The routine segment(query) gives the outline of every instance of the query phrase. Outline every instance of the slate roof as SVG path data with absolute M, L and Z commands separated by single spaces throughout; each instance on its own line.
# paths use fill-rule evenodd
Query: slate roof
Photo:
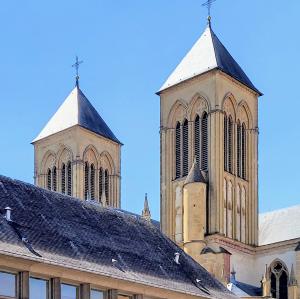
M 209 298 L 225 299 L 237 298 L 216 280 L 203 268 L 193 260 L 149 222 L 121 211 L 102 207 L 57 193 L 45 190 L 32 185 L 0 176 L 0 210 L 3 214 L 6 206 L 12 207 L 12 222 L 7 221 L 4 217 L 0 217 L 0 253 L 24 258 L 94 273 L 128 281 L 132 281 L 143 284 Z M 176 252 L 180 253 L 180 264 L 175 263 L 174 256 Z
M 109 139 L 115 142 L 120 143 L 119 141 L 105 122 L 83 93 L 80 88 L 76 86 L 62 104 L 40 133 L 34 140 L 33 143 L 46 137 L 74 126 L 78 125 L 93 132 Z
M 287 208 L 265 213 L 259 215 L 259 245 L 265 245 L 283 241 L 295 239 L 300 238 L 300 217 L 299 219 L 300 211 L 300 205 Z
M 260 95 L 262 95 L 260 91 L 256 88 L 239 65 L 218 38 L 209 24 L 201 37 L 183 59 L 166 81 L 159 91 L 160 92 L 167 89 L 172 86 L 212 70 L 218 69 L 225 73 L 254 91 Z

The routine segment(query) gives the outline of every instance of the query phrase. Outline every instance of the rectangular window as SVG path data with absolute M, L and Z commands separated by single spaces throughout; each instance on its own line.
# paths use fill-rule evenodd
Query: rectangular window
M 78 299 L 79 297 L 79 288 L 76 286 L 65 284 L 61 284 L 61 299 Z
M 17 275 L 8 273 L 2 272 L 0 272 L 0 296 L 5 296 L 11 298 L 16 298 L 16 276 Z
M 30 296 L 28 297 L 31 299 L 48 299 L 49 297 L 49 282 L 46 280 L 34 278 L 30 278 L 29 285 L 29 292 Z
M 104 299 L 104 293 L 101 291 L 95 290 L 91 290 L 91 294 L 90 299 Z

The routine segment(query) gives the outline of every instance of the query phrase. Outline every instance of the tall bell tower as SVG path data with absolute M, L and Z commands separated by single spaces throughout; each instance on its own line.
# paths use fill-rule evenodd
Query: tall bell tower
M 207 184 L 205 198 L 206 204 L 201 204 L 205 211 L 196 211 L 200 223 L 206 220 L 204 240 L 207 245 L 211 239 L 217 242 L 237 242 L 254 246 L 258 244 L 258 183 L 257 179 L 258 171 L 258 97 L 262 95 L 220 41 L 212 29 L 210 18 L 208 25 L 199 39 L 169 77 L 159 91 L 160 101 L 161 180 L 161 226 L 164 233 L 184 248 L 184 241 L 194 221 L 184 222 L 185 217 L 187 201 L 192 196 L 185 196 L 185 182 L 188 174 L 193 166 L 198 165 L 205 174 Z M 193 189 L 194 194 L 204 194 Z M 198 239 L 203 232 L 199 231 Z M 193 236 L 197 234 L 193 229 Z M 195 159 L 198 163 L 192 164 Z

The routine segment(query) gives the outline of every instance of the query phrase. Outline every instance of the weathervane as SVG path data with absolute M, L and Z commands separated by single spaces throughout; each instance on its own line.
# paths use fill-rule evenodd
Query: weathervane
M 76 70 L 76 86 L 79 87 L 79 67 L 81 63 L 82 65 L 83 61 L 79 61 L 78 56 L 76 56 L 76 60 L 75 64 L 72 65 L 72 68 L 73 66 Z
M 208 11 L 208 22 L 210 25 L 211 17 L 211 8 L 212 4 L 217 0 L 207 0 L 206 2 L 202 4 L 203 7 L 207 7 Z

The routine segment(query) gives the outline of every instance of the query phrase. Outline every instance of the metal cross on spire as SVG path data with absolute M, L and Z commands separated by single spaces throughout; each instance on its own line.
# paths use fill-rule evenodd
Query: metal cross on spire
M 211 16 L 211 8 L 212 4 L 217 0 L 207 0 L 206 2 L 202 4 L 203 7 L 207 7 L 208 11 L 208 22 L 210 26 Z
M 76 56 L 76 62 L 71 66 L 74 67 L 76 70 L 76 86 L 79 87 L 79 68 L 80 64 L 84 63 L 82 62 L 84 61 L 79 61 L 78 56 Z

